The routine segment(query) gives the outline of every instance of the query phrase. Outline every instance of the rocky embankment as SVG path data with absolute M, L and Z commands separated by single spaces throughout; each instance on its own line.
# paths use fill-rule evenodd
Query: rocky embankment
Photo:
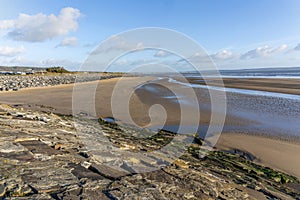
M 119 75 L 106 74 L 94 73 L 90 73 L 86 74 L 82 73 L 83 74 L 71 74 L 49 75 L 4 75 L 0 76 L 0 91 L 16 91 L 23 88 L 38 87 L 51 86 L 64 84 L 68 84 L 76 82 L 83 82 L 92 81 L 109 78 L 116 77 Z
M 84 122 L 84 129 L 91 134 L 85 135 L 95 137 L 97 133 L 93 133 L 95 125 L 101 126 L 101 131 L 110 142 L 92 140 L 93 144 L 99 142 L 99 155 L 94 155 L 93 150 L 88 147 L 84 137 L 74 128 L 74 118 L 70 116 L 60 116 L 50 113 L 38 112 L 0 105 L 0 199 L 109 199 L 255 199 L 300 199 L 299 182 L 295 177 L 253 163 L 242 156 L 223 152 L 210 152 L 204 157 L 199 157 L 201 141 L 195 140 L 186 153 L 169 165 L 163 160 L 169 156 L 164 154 L 160 159 L 144 156 L 131 158 L 131 164 L 123 160 L 119 155 L 114 155 L 111 145 L 123 152 L 151 152 L 161 148 L 171 141 L 175 134 L 170 132 L 162 131 L 150 137 L 142 138 L 134 138 L 136 130 L 129 127 L 122 127 L 113 123 L 93 120 Z M 160 165 L 160 169 L 149 172 L 137 173 L 129 166 L 141 166 Z M 119 171 L 113 168 L 104 162 L 109 162 L 121 167 Z M 106 158 L 100 162 L 99 158 Z

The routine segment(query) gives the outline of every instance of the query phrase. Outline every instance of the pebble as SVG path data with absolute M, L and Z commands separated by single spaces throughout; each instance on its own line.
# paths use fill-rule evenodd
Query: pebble
M 41 117 L 40 120 L 46 123 L 49 121 L 46 117 Z

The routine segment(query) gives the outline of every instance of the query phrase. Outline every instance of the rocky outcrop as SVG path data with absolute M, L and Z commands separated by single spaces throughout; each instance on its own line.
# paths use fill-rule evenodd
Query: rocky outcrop
M 87 120 L 82 123 L 83 127 L 77 123 L 77 130 L 74 126 L 74 118 L 67 116 L 60 116 L 49 113 L 37 112 L 0 105 L 0 198 L 7 199 L 295 199 L 300 198 L 299 181 L 294 177 L 253 163 L 239 154 L 235 154 L 224 152 L 208 152 L 205 157 L 198 157 L 201 150 L 201 141 L 195 140 L 185 153 L 173 162 L 168 163 L 168 155 L 159 155 L 155 158 L 144 156 L 131 158 L 131 163 L 127 162 L 112 150 L 111 145 L 128 155 L 132 152 L 152 152 L 171 142 L 176 134 L 171 132 L 162 131 L 149 137 L 141 137 L 137 139 L 135 135 L 140 131 L 132 127 L 122 126 L 105 121 Z M 80 132 L 80 128 L 84 128 L 89 134 L 84 137 L 91 137 L 93 143 L 99 143 L 98 155 L 95 155 L 94 150 L 90 148 Z M 136 173 L 137 167 L 147 166 L 156 162 L 160 169 L 142 173 Z M 96 141 L 97 136 L 94 130 L 95 126 L 101 126 L 101 133 L 109 140 L 105 141 Z M 148 134 L 147 129 L 144 134 Z M 115 168 L 114 164 L 120 168 Z

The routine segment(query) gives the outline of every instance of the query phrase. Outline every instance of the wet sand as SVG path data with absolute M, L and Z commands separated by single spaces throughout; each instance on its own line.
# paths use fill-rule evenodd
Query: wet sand
M 61 85 L 44 87 L 28 88 L 20 90 L 16 92 L 11 91 L 7 92 L 0 92 L 0 103 L 6 103 L 12 105 L 18 105 L 24 107 L 29 107 L 30 109 L 37 110 L 47 111 L 59 114 L 72 115 L 72 95 L 74 84 L 64 84 L 66 85 Z M 103 111 L 102 115 L 110 115 L 110 106 L 109 102 L 112 90 L 115 84 L 119 78 L 115 78 L 111 79 L 103 80 L 100 82 L 104 89 L 97 93 L 100 98 L 101 96 L 101 104 L 97 104 L 102 111 Z M 88 89 L 90 85 L 98 83 L 98 81 L 93 81 L 95 82 L 76 83 L 82 86 L 82 95 L 84 96 Z
M 234 88 L 246 89 L 272 92 L 276 92 L 290 94 L 296 94 L 300 95 L 300 79 L 277 78 L 223 78 L 223 80 L 225 87 Z M 192 83 L 201 84 L 205 84 L 204 80 L 203 79 L 195 78 L 191 78 L 188 80 Z M 207 82 L 211 85 L 218 86 L 220 85 L 218 79 L 209 78 Z
M 217 149 L 238 149 L 254 155 L 255 161 L 267 166 L 275 168 L 289 173 L 295 175 L 300 179 L 300 160 L 297 153 L 300 152 L 300 145 L 293 143 L 276 139 L 281 132 L 283 137 L 289 138 L 281 130 L 276 127 L 282 125 L 275 122 L 281 118 L 286 118 L 285 114 L 293 121 L 297 121 L 299 116 L 299 112 L 297 108 L 291 111 L 287 110 L 284 115 L 285 109 L 297 104 L 294 102 L 287 102 L 276 104 L 270 103 L 270 99 L 252 97 L 235 94 L 228 96 L 228 109 L 223 133 L 220 138 L 217 145 Z M 73 84 L 68 85 L 64 85 L 41 88 L 33 88 L 25 89 L 15 92 L 4 92 L 0 93 L 0 102 L 22 107 L 46 111 L 63 114 L 72 114 L 72 98 Z M 155 121 L 151 121 L 148 111 L 152 104 L 159 104 L 163 105 L 168 115 L 166 125 L 177 125 L 180 120 L 180 110 L 177 106 L 179 102 L 172 98 L 172 91 L 168 91 L 164 88 L 152 83 L 145 88 L 141 87 L 132 95 L 129 103 L 130 113 L 133 120 L 140 126 L 153 126 L 157 125 Z M 97 117 L 102 116 L 112 116 L 111 102 L 111 98 L 114 86 L 121 79 L 119 78 L 100 81 L 96 93 L 96 103 Z M 200 90 L 196 93 L 201 103 L 199 107 L 201 114 L 200 126 L 206 127 L 209 124 L 211 115 L 209 107 L 210 102 L 207 96 L 207 91 Z M 138 82 L 146 79 L 143 77 L 135 77 L 122 79 L 122 84 L 134 85 Z M 87 93 L 90 86 L 98 83 L 98 82 L 92 82 L 90 83 L 80 83 L 82 94 L 83 98 Z M 278 130 L 278 134 L 273 134 L 269 134 L 269 138 L 256 135 L 268 135 L 272 130 L 273 125 Z M 85 106 L 89 107 L 92 102 L 84 101 L 80 109 L 87 110 Z M 270 110 L 276 106 L 281 106 L 283 110 L 279 110 L 279 114 Z M 268 118 L 266 114 L 261 118 L 256 117 L 261 115 L 260 111 L 272 115 Z M 256 102 L 265 102 L 268 106 L 261 105 Z M 128 91 L 124 90 L 118 92 L 125 95 Z M 124 113 L 123 114 L 121 109 L 117 115 L 122 117 Z M 188 105 L 186 109 L 191 109 L 191 113 L 194 109 Z M 154 79 L 147 76 L 146 81 Z M 285 120 L 282 126 L 286 125 L 289 126 Z M 290 128 L 295 131 L 300 129 Z M 268 123 L 262 123 L 264 119 Z M 264 111 L 265 106 L 269 109 Z M 256 104 L 256 109 L 252 104 Z M 190 120 L 194 115 L 190 115 Z M 152 116 L 154 118 L 161 116 Z M 254 136 L 248 134 L 256 134 Z M 278 115 L 280 117 L 275 119 Z M 163 94 L 162 96 L 157 94 Z
M 221 135 L 217 144 L 216 147 L 221 150 L 232 150 L 236 149 L 250 154 L 254 156 L 254 161 L 258 163 L 271 168 L 280 170 L 300 178 L 300 160 L 299 156 L 300 148 L 300 142 L 294 142 L 294 143 L 265 137 L 261 136 L 256 136 L 244 134 L 233 134 L 227 133 Z

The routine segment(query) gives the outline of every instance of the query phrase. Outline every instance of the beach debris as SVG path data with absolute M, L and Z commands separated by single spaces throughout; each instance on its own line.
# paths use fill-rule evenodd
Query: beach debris
M 40 120 L 46 123 L 50 120 L 48 119 L 47 118 L 43 116 L 43 117 L 40 118 Z

